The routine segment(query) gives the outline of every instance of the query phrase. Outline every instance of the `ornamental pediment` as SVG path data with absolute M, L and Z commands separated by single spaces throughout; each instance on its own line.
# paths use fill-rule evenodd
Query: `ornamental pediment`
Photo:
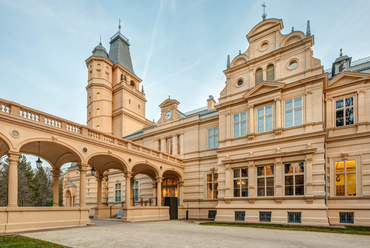
M 280 89 L 284 88 L 285 84 L 286 83 L 276 82 L 270 82 L 264 81 L 259 84 L 252 89 L 243 96 L 245 98 L 247 98 L 255 96 L 264 94 L 269 92 L 273 92 Z
M 174 105 L 178 105 L 180 104 L 177 100 L 171 99 L 167 99 L 158 106 L 161 108 L 163 108 Z
M 328 83 L 328 88 L 335 87 L 348 84 L 349 83 L 360 80 L 370 79 L 370 77 L 368 73 L 353 72 L 349 71 L 345 71 L 343 72 L 330 81 Z

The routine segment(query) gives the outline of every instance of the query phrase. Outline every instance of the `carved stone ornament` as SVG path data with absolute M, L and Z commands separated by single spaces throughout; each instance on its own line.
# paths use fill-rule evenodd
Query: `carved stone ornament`
M 348 158 L 348 153 L 341 153 L 341 156 L 343 160 L 347 160 Z

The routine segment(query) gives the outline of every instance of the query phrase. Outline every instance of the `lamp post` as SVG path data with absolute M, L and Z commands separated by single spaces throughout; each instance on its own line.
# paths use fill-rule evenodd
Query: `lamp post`
M 40 158 L 40 142 L 38 142 L 38 158 L 36 162 L 37 167 L 41 167 L 42 166 L 42 162 Z

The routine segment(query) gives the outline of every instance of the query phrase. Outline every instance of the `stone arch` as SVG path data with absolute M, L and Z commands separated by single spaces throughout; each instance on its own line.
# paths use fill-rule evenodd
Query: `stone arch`
M 149 176 L 151 179 L 156 180 L 154 179 L 160 175 L 160 173 L 157 167 L 153 164 L 148 161 L 139 161 L 133 165 L 131 170 L 132 170 L 133 173 L 132 178 L 139 174 L 143 174 Z
M 241 54 L 239 55 L 233 59 L 230 65 L 230 68 L 244 63 L 247 62 L 248 58 L 249 57 L 245 54 Z
M 104 175 L 102 174 L 109 169 L 116 169 L 121 171 L 124 173 L 128 171 L 129 167 L 125 161 L 120 157 L 114 154 L 110 154 L 99 152 L 98 153 L 94 153 L 90 155 L 87 159 L 88 164 L 92 166 L 97 170 L 100 175 Z
M 135 87 L 136 85 L 134 81 L 132 79 L 130 82 L 130 85 Z
M 1 133 L 0 134 L 0 158 L 7 154 L 7 153 L 9 150 L 13 150 L 14 148 L 14 147 L 12 143 L 6 136 Z
M 295 31 L 285 36 L 285 38 L 281 41 L 280 46 L 281 47 L 283 47 L 291 44 L 301 40 L 305 38 L 305 34 L 303 32 L 299 31 Z
M 168 168 L 164 170 L 162 174 L 162 177 L 165 178 L 168 176 L 168 177 L 172 176 L 176 176 L 178 180 L 178 181 L 182 181 L 183 179 L 182 173 L 178 170 L 174 168 Z
M 81 155 L 75 148 L 64 142 L 61 142 L 57 140 L 52 140 L 44 138 L 32 138 L 22 141 L 19 145 L 19 152 L 21 153 L 30 154 L 35 156 L 39 156 L 48 162 L 54 169 L 58 169 L 64 164 L 70 162 L 75 162 L 79 163 L 83 161 L 83 159 Z M 40 156 L 38 153 L 38 142 L 40 142 Z

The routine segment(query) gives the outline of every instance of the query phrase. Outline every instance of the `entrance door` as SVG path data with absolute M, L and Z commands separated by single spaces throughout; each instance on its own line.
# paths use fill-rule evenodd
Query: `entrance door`
M 169 206 L 171 208 L 169 209 L 170 215 L 170 219 L 178 219 L 178 198 L 176 197 L 165 197 L 165 206 Z

